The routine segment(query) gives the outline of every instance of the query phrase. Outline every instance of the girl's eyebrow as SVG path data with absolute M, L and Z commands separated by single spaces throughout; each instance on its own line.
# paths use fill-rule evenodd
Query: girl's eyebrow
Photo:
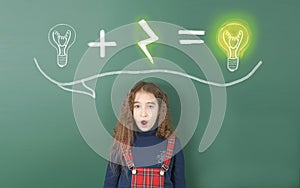
M 155 105 L 157 103 L 153 102 L 147 102 L 147 104 L 150 104 Z
M 155 105 L 157 103 L 153 102 L 147 102 L 147 104 L 151 104 Z M 134 101 L 134 104 L 138 103 L 142 103 L 138 101 Z

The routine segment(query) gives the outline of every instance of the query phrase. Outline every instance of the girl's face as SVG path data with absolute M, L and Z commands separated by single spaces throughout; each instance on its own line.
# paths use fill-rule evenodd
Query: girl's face
M 155 124 L 158 114 L 158 108 L 159 110 L 158 102 L 154 95 L 151 93 L 143 91 L 138 91 L 135 96 L 133 107 L 133 113 L 134 119 L 138 128 L 142 131 L 145 132 L 151 130 Z

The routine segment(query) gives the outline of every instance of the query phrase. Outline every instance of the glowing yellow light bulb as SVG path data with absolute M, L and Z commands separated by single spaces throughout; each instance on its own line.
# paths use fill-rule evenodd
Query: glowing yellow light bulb
M 221 27 L 218 32 L 218 43 L 226 53 L 227 55 L 227 66 L 228 70 L 232 72 L 238 69 L 239 62 L 239 58 L 242 56 L 248 45 L 249 41 L 249 33 L 247 28 L 241 24 L 237 22 L 230 22 Z

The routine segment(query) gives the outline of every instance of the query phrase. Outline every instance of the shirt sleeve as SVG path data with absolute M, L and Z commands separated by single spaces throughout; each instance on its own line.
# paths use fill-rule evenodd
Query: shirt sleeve
M 107 166 L 105 180 L 104 179 L 104 184 L 103 188 L 117 188 L 118 186 L 119 179 L 121 171 L 121 169 L 120 165 L 110 162 L 109 162 Z
M 171 180 L 173 184 L 174 188 L 186 188 L 185 176 L 184 158 L 183 152 L 181 149 L 174 157 L 174 164 L 172 170 L 171 176 Z M 177 144 L 177 147 L 181 148 L 181 145 L 179 141 L 177 141 L 175 145 L 176 146 Z M 177 138 L 176 140 L 178 140 Z

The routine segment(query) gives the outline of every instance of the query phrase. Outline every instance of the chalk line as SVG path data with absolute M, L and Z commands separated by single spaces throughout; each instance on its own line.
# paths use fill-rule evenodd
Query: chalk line
M 162 73 L 170 74 L 180 76 L 191 79 L 198 82 L 209 85 L 219 87 L 227 87 L 235 85 L 244 81 L 250 78 L 257 70 L 262 64 L 262 60 L 260 60 L 252 70 L 245 76 L 239 79 L 226 83 L 219 83 L 202 79 L 188 74 L 186 73 L 175 71 L 163 69 L 146 70 L 132 71 L 128 70 L 114 71 L 109 72 L 101 73 L 81 79 L 70 82 L 61 82 L 57 81 L 46 74 L 41 68 L 38 63 L 37 59 L 34 56 L 34 61 L 36 66 L 43 76 L 48 79 L 48 80 L 64 90 L 87 95 L 92 97 L 95 98 L 95 92 L 93 89 L 86 85 L 86 82 L 92 80 L 108 76 L 123 74 L 136 75 L 141 74 Z M 82 86 L 86 88 L 89 92 L 68 88 L 65 86 L 72 86 L 77 84 L 82 84 Z

